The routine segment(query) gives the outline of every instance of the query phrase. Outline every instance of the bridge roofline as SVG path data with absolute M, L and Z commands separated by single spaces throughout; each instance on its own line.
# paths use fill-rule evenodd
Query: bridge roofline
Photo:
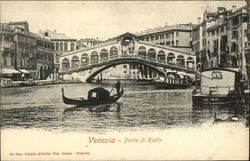
M 189 52 L 182 51 L 175 48 L 174 48 L 167 46 L 168 47 L 164 46 L 155 44 L 148 43 L 144 41 L 139 40 L 139 43 L 152 46 L 153 47 L 162 48 L 160 49 L 165 49 L 177 52 L 183 53 L 189 55 L 195 56 L 196 55 L 192 52 L 189 53 Z
M 117 43 L 117 40 L 108 40 L 110 41 L 103 42 L 94 46 L 91 46 L 83 49 L 67 52 L 63 53 L 62 56 L 67 56 L 81 52 L 82 52 L 95 49 L 101 47 L 108 45 L 114 44 Z

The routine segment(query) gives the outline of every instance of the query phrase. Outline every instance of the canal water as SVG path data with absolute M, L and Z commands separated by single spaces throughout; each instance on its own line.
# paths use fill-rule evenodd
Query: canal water
M 62 100 L 62 86 L 67 97 L 86 97 L 89 90 L 97 86 L 101 86 L 115 93 L 112 87 L 116 81 L 108 81 L 101 84 L 74 83 L 68 84 L 47 85 L 30 87 L 10 88 L 1 89 L 1 157 L 5 160 L 90 160 L 130 160 L 134 159 L 139 160 L 143 160 L 147 159 L 154 160 L 177 159 L 181 160 L 185 159 L 203 159 L 207 160 L 216 159 L 240 159 L 244 160 L 249 158 L 249 128 L 245 126 L 244 121 L 213 124 L 215 111 L 218 117 L 223 119 L 233 115 L 229 110 L 192 110 L 192 88 L 180 90 L 157 90 L 149 83 L 145 83 L 133 81 L 122 81 L 125 91 L 123 96 L 116 103 L 109 106 L 104 106 L 88 108 L 81 108 L 70 105 L 65 105 Z M 100 139 L 115 140 L 115 143 L 94 143 L 90 141 L 92 139 Z M 139 140 L 139 142 L 130 142 L 126 140 Z M 79 155 L 79 152 L 88 155 Z M 36 155 L 40 153 L 45 155 Z
M 192 88 L 180 90 L 157 90 L 149 83 L 145 83 L 133 81 L 122 81 L 125 91 L 123 96 L 119 99 L 117 103 L 103 107 L 104 106 L 87 108 L 76 107 L 71 105 L 65 105 L 62 100 L 62 95 L 61 88 L 64 87 L 65 91 L 65 96 L 70 97 L 82 97 L 86 98 L 89 90 L 95 87 L 100 86 L 112 91 L 115 95 L 116 90 L 111 87 L 116 83 L 113 81 L 108 81 L 101 84 L 91 84 L 83 83 L 65 84 L 49 85 L 29 87 L 9 88 L 1 89 L 1 129 L 8 129 L 19 128 L 28 129 L 41 129 L 49 131 L 56 131 L 60 132 L 73 131 L 99 132 L 112 131 L 148 130 L 159 130 L 169 128 L 184 127 L 198 127 L 205 123 L 212 123 L 214 119 L 214 112 L 217 112 L 217 117 L 224 118 L 234 114 L 226 110 L 213 111 L 211 110 L 192 110 Z

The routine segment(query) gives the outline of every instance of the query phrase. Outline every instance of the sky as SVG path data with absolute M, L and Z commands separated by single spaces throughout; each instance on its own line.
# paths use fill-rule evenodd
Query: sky
M 41 30 L 55 30 L 60 33 L 63 33 L 70 37 L 78 39 L 85 38 L 97 38 L 100 40 L 105 40 L 127 32 L 133 33 L 143 31 L 149 28 L 153 28 L 166 25 L 164 24 L 171 25 L 185 23 L 197 23 L 197 18 L 202 17 L 203 13 L 206 9 L 209 10 L 216 11 L 217 7 L 225 7 L 230 10 L 234 4 L 238 8 L 246 5 L 246 1 L 209 1 L 206 0 L 202 1 L 0 1 L 1 22 L 27 21 L 29 24 L 29 28 L 31 32 L 37 33 Z

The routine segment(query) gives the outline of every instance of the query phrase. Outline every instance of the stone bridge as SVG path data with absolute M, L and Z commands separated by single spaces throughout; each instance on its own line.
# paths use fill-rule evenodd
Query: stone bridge
M 64 53 L 60 58 L 60 74 L 69 74 L 94 69 L 98 69 L 90 74 L 86 81 L 89 81 L 95 77 L 98 74 L 106 69 L 116 65 L 123 64 L 139 64 L 151 67 L 160 73 L 164 74 L 167 70 L 171 70 L 194 74 L 195 72 L 195 55 L 190 52 L 186 52 L 179 49 L 171 47 L 152 44 L 147 43 L 139 40 L 136 36 L 130 33 L 126 33 L 124 34 L 109 40 L 101 43 L 95 46 L 75 51 Z

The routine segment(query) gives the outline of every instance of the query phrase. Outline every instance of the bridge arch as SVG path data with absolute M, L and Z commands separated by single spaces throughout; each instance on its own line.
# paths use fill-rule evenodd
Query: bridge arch
M 97 52 L 95 51 L 94 50 L 91 54 L 91 63 L 97 63 L 99 61 L 99 57 Z
M 65 58 L 62 60 L 62 70 L 69 70 L 70 66 L 70 62 L 69 59 Z
M 175 57 L 174 53 L 169 53 L 167 56 L 167 62 L 170 63 L 174 63 L 175 59 Z
M 156 53 L 155 49 L 151 48 L 148 50 L 148 57 L 154 59 L 156 59 Z
M 74 67 L 78 67 L 79 65 L 79 63 L 80 61 L 78 56 L 73 56 L 71 60 L 71 66 Z
M 145 58 L 146 58 L 146 48 L 144 46 L 140 46 L 138 52 L 138 56 Z
M 114 66 L 118 65 L 131 63 L 135 64 L 139 64 L 144 65 L 150 67 L 154 69 L 160 73 L 164 75 L 166 74 L 162 69 L 153 65 L 147 63 L 143 61 L 141 61 L 137 59 L 132 58 L 130 59 L 121 59 L 118 61 L 114 61 L 111 63 L 101 66 L 95 71 L 87 77 L 86 82 L 91 82 L 92 79 L 100 73 L 105 70 Z
M 64 51 L 68 51 L 68 45 L 65 41 L 64 46 Z
M 56 51 L 59 51 L 59 43 L 57 41 L 55 45 Z
M 157 55 L 157 59 L 163 61 L 167 60 L 166 59 L 166 56 L 164 51 L 162 50 L 160 50 Z
M 113 58 L 118 56 L 118 51 L 117 47 L 113 46 L 110 48 L 110 58 Z
M 88 65 L 89 61 L 89 57 L 87 53 L 83 53 L 81 56 L 81 65 Z
M 190 57 L 188 57 L 186 61 L 187 68 L 194 68 L 194 62 L 195 64 L 194 58 Z
M 60 42 L 60 51 L 63 51 L 63 44 L 64 43 Z
M 108 60 L 108 51 L 106 49 L 102 49 L 100 53 L 100 60 Z
M 179 66 L 185 66 L 185 59 L 183 55 L 178 55 L 177 59 L 176 60 L 176 64 Z
M 70 44 L 70 51 L 73 51 L 75 47 L 74 43 L 72 41 Z

